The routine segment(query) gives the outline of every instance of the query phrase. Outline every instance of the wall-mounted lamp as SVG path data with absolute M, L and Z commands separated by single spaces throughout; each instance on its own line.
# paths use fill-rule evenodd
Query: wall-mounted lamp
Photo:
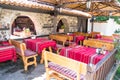
M 89 9 L 90 9 L 91 5 L 91 0 L 87 0 L 86 4 L 86 8 Z
M 112 16 L 112 11 L 109 11 L 109 16 Z

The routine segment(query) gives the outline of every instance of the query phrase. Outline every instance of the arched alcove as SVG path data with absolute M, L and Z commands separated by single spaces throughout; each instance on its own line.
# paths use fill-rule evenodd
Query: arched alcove
M 61 30 L 63 25 L 64 26 L 63 22 L 61 21 L 63 20 L 60 20 L 57 25 L 57 31 L 58 33 L 60 28 Z
M 35 27 L 33 21 L 27 16 L 18 16 L 14 21 L 12 24 L 12 28 L 11 31 L 12 29 L 11 33 L 13 34 L 14 31 L 18 31 L 19 32 L 23 31 L 23 28 L 29 28 L 29 29 L 32 34 L 36 34 Z
M 57 25 L 56 33 L 57 32 L 59 32 L 59 30 L 64 28 L 64 32 L 66 33 L 69 32 L 69 29 L 67 21 L 65 18 L 61 18 L 63 19 L 60 19 Z

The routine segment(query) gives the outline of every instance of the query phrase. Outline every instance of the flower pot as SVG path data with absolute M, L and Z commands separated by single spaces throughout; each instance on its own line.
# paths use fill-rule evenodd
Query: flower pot
M 59 29 L 59 33 L 64 33 L 64 29 Z

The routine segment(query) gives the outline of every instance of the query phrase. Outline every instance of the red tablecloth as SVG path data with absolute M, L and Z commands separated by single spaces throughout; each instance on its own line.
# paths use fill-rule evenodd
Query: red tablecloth
M 77 44 L 79 44 L 79 41 L 83 41 L 85 38 L 85 37 L 81 35 L 79 36 L 75 36 L 76 40 L 75 38 Z
M 69 34 L 69 36 L 73 36 L 74 42 L 76 42 L 76 44 L 79 44 L 79 41 L 82 41 L 86 38 L 84 36 L 80 35 L 78 36 L 74 34 Z
M 96 34 L 95 37 L 95 39 L 100 39 L 102 36 L 100 34 Z
M 103 57 L 109 53 L 106 51 L 105 55 L 99 54 L 96 53 L 96 49 L 94 48 L 79 46 L 77 46 L 73 48 L 68 47 L 62 48 L 61 52 L 60 50 L 60 55 L 68 57 L 73 59 L 79 61 L 89 64 L 90 63 L 95 64 L 99 62 Z
M 15 62 L 17 58 L 16 54 L 15 47 L 11 45 L 7 45 L 9 46 L 0 46 L 0 62 L 3 62 L 9 60 L 13 60 Z
M 45 47 L 46 48 L 50 46 L 53 48 L 56 48 L 56 42 L 51 40 L 49 40 L 45 38 L 38 38 L 34 39 L 27 39 L 23 41 L 26 43 L 27 48 L 32 50 L 38 52 L 39 55 Z

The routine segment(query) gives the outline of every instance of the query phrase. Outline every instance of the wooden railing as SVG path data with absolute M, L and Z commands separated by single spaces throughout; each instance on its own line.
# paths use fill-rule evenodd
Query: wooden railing
M 99 62 L 95 65 L 90 66 L 92 67 L 88 66 L 88 72 L 86 76 L 86 80 L 105 80 L 106 77 L 112 67 L 115 62 L 115 57 L 114 57 L 116 50 L 115 48 L 112 52 L 111 52 Z

